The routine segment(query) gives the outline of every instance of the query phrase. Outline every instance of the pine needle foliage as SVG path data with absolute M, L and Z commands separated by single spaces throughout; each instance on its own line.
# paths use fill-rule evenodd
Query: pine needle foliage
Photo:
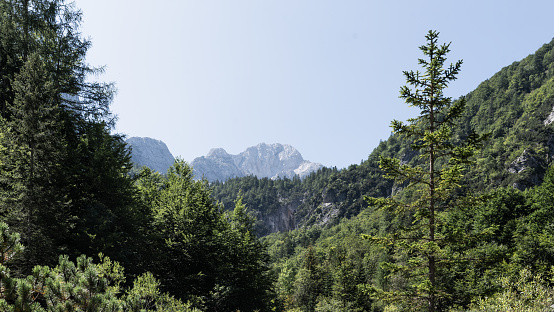
M 364 237 L 391 250 L 396 260 L 380 264 L 388 272 L 391 283 L 390 289 L 370 287 L 372 294 L 384 301 L 398 303 L 398 307 L 412 310 L 438 311 L 441 299 L 449 296 L 441 286 L 440 270 L 442 265 L 447 263 L 452 259 L 447 253 L 448 238 L 440 228 L 447 210 L 455 208 L 454 199 L 459 192 L 462 177 L 466 168 L 480 143 L 485 137 L 473 133 L 462 139 L 453 137 L 452 131 L 463 112 L 466 103 L 463 97 L 456 101 L 444 95 L 444 91 L 459 73 L 462 64 L 461 60 L 446 67 L 446 56 L 450 51 L 450 43 L 438 45 L 438 31 L 429 31 L 426 36 L 427 44 L 420 47 L 425 57 L 417 61 L 424 71 L 403 71 L 407 84 L 400 89 L 400 97 L 410 106 L 420 109 L 420 115 L 405 122 L 393 120 L 391 126 L 394 132 L 411 141 L 411 147 L 422 158 L 424 165 L 412 166 L 392 157 L 380 157 L 380 168 L 385 172 L 385 176 L 415 195 L 401 198 L 398 193 L 386 198 L 365 197 L 369 204 L 388 210 L 398 216 L 402 216 L 408 220 L 405 225 L 385 236 L 376 236 L 364 235 Z

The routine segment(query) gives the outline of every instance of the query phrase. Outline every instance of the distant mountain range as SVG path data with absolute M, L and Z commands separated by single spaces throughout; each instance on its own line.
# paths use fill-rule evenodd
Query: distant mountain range
M 249 176 L 255 176 L 259 178 L 292 178 L 296 176 L 303 177 L 323 167 L 321 164 L 304 160 L 300 152 L 290 145 L 284 144 L 268 144 L 263 143 L 248 148 L 243 152 L 237 155 L 231 155 L 221 148 L 214 148 L 205 156 L 195 158 L 191 163 L 196 179 L 205 178 L 209 181 L 225 181 L 230 178 Z M 139 167 L 146 166 L 163 174 L 174 163 L 174 158 L 164 142 L 146 137 L 131 137 L 125 141 L 131 146 L 131 154 L 133 163 Z
M 224 181 L 230 178 L 248 176 L 252 175 L 261 178 L 267 177 L 273 179 L 280 177 L 292 178 L 297 175 L 301 178 L 323 167 L 321 164 L 308 161 L 303 159 L 302 155 L 292 146 L 285 144 L 268 144 L 262 143 L 255 146 L 247 148 L 245 151 L 237 155 L 228 154 L 224 149 L 220 148 L 213 149 L 205 156 L 195 158 L 191 164 L 197 178 L 205 178 L 209 181 Z

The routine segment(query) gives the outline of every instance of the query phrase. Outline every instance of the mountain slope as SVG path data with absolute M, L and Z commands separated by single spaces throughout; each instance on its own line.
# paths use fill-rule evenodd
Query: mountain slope
M 476 165 L 467 172 L 464 185 L 476 191 L 484 191 L 500 187 L 509 187 L 524 189 L 541 183 L 544 174 L 554 155 L 554 50 L 554 41 L 544 45 L 535 53 L 502 69 L 466 96 L 467 104 L 463 117 L 454 130 L 455 138 L 463 139 L 473 132 L 491 134 L 476 158 Z M 281 224 L 293 224 L 297 227 L 318 224 L 334 224 L 341 218 L 355 216 L 368 205 L 363 200 L 363 195 L 378 196 L 387 196 L 402 189 L 402 185 L 393 185 L 391 181 L 384 179 L 378 165 L 379 155 L 395 157 L 416 166 L 422 161 L 411 148 L 411 143 L 397 135 L 393 135 L 377 146 L 362 165 L 353 165 L 346 170 L 332 172 L 320 170 L 303 181 L 299 181 L 289 190 L 274 191 L 275 186 L 267 183 L 237 180 L 232 183 L 214 186 L 214 197 L 221 200 L 228 209 L 232 207 L 230 200 L 240 190 L 247 195 L 243 201 L 266 222 L 270 216 L 289 216 L 290 220 L 283 220 Z M 299 203 L 291 208 L 290 202 Z M 259 226 L 267 231 L 269 227 Z M 268 196 L 275 192 L 278 196 Z M 292 209 L 285 214 L 285 209 Z
M 467 96 L 468 103 L 463 122 L 457 130 L 457 135 L 464 136 L 472 128 L 479 133 L 490 133 L 491 137 L 482 150 L 477 165 L 470 173 L 474 177 L 471 181 L 483 189 L 499 186 L 508 186 L 524 189 L 540 183 L 546 169 L 554 154 L 554 133 L 552 124 L 547 121 L 553 110 L 554 102 L 554 41 L 544 45 L 534 54 L 501 70 L 488 80 L 482 83 Z

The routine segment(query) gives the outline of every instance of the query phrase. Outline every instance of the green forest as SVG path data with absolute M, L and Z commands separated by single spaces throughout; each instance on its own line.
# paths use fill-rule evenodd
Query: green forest
M 92 43 L 81 35 L 82 11 L 64 0 L 0 0 L 0 311 L 360 311 L 384 312 L 403 311 L 549 311 L 554 304 L 554 124 L 554 41 L 544 45 L 533 54 L 506 67 L 465 96 L 453 100 L 443 93 L 463 68 L 463 61 L 448 61 L 449 45 L 433 30 L 422 37 L 421 59 L 414 61 L 414 69 L 403 72 L 407 84 L 400 87 L 400 97 L 421 114 L 405 122 L 392 120 L 393 135 L 378 145 L 365 161 L 344 169 L 323 168 L 302 179 L 235 178 L 215 183 L 194 179 L 192 167 L 179 158 L 166 173 L 134 168 L 124 137 L 114 133 L 115 119 L 109 108 L 117 90 L 113 84 L 94 81 L 104 68 L 87 65 L 86 54 Z

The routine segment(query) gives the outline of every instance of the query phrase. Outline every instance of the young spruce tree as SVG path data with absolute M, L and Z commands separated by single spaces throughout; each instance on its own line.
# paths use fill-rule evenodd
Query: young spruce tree
M 444 96 L 443 91 L 456 77 L 462 64 L 461 60 L 445 68 L 446 54 L 450 51 L 449 44 L 437 44 L 439 32 L 430 31 L 426 36 L 427 44 L 419 48 L 426 57 L 418 62 L 425 71 L 404 71 L 408 84 L 400 89 L 400 96 L 408 105 L 420 108 L 420 115 L 405 122 L 393 120 L 391 126 L 395 133 L 411 141 L 413 150 L 418 152 L 423 164 L 419 166 L 411 166 L 396 158 L 380 157 L 380 166 L 384 171 L 387 178 L 393 179 L 397 183 L 405 185 L 405 190 L 412 189 L 417 195 L 415 200 L 403 200 L 396 193 L 387 198 L 366 198 L 369 204 L 390 210 L 397 216 L 406 215 L 413 221 L 408 226 L 400 228 L 395 232 L 383 237 L 364 236 L 374 242 L 392 248 L 397 261 L 381 264 L 390 273 L 390 277 L 395 276 L 401 286 L 391 290 L 372 288 L 372 293 L 382 300 L 395 303 L 409 310 L 425 310 L 433 312 L 440 309 L 440 300 L 449 296 L 441 286 L 440 269 L 452 259 L 447 253 L 448 245 L 445 232 L 439 232 L 442 218 L 450 209 L 454 209 L 454 199 L 466 166 L 483 137 L 473 134 L 462 140 L 453 137 L 452 132 L 455 122 L 462 114 L 465 104 L 465 98 L 454 101 L 449 97 Z

